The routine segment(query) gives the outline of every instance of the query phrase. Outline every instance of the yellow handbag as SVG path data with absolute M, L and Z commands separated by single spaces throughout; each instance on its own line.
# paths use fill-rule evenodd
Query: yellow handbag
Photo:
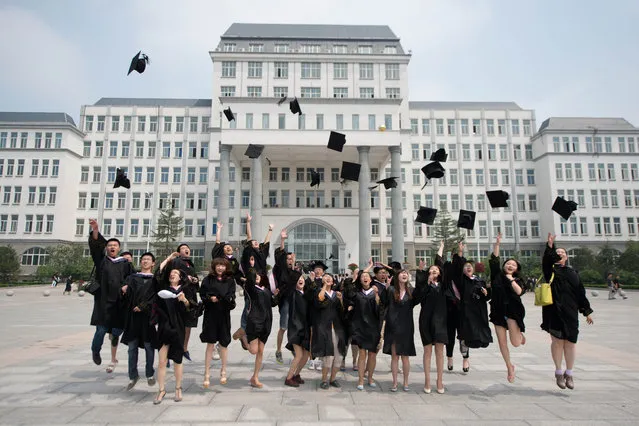
M 551 284 L 554 279 L 554 273 L 553 271 L 550 281 L 547 283 L 542 282 L 543 280 L 543 274 L 539 279 L 535 288 L 535 306 L 545 306 L 552 305 L 553 301 L 551 289 Z

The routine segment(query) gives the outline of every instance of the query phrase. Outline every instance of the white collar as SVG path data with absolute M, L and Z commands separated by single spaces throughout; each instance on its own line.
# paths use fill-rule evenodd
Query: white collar
M 332 298 L 334 293 L 334 291 L 332 290 L 327 290 L 329 291 L 325 291 L 325 295 L 326 294 L 330 297 Z
M 368 295 L 375 290 L 373 290 L 373 287 L 372 287 L 371 287 L 367 290 L 362 289 L 362 293 L 366 295 Z

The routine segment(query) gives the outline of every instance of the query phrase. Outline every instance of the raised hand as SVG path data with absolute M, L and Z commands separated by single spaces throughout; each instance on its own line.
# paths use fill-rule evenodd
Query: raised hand
M 281 230 L 280 235 L 281 239 L 286 239 L 287 237 L 287 231 L 286 229 L 282 229 L 282 232 Z
M 223 227 L 223 226 L 222 222 L 219 221 L 216 223 L 218 231 L 222 229 Z
M 89 219 L 89 224 L 91 228 L 92 231 L 97 232 L 98 230 L 98 224 L 96 219 Z
M 502 237 L 502 236 L 501 232 L 499 232 L 496 238 L 496 244 L 500 244 Z
M 425 263 L 423 259 L 422 258 L 419 262 L 418 270 L 419 269 L 421 272 L 424 269 L 425 265 Z
M 252 219 L 252 217 L 251 217 L 249 212 L 248 211 L 246 216 L 247 218 L 247 222 L 250 222 Z
M 556 236 L 549 232 L 547 241 L 549 246 L 552 246 L 554 243 L 554 239 L 555 241 Z
M 443 240 L 441 240 L 439 245 L 439 249 L 441 250 L 444 249 L 445 245 L 445 241 Z

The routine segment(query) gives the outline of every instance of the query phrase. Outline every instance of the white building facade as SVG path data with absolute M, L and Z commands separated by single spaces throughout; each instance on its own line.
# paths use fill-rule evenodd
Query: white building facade
M 263 240 L 269 224 L 275 225 L 271 245 L 279 246 L 279 230 L 287 228 L 289 249 L 295 251 L 299 260 L 323 259 L 335 273 L 354 263 L 364 265 L 369 257 L 386 262 L 393 258 L 414 266 L 420 258 L 431 258 L 433 245 L 431 227 L 413 222 L 419 205 L 444 209 L 455 219 L 460 209 L 477 211 L 475 229 L 466 237 L 471 258 L 488 256 L 497 232 L 502 232 L 504 255 L 518 251 L 525 256 L 539 256 L 547 233 L 554 232 L 568 248 L 602 245 L 605 239 L 622 250 L 624 242 L 635 237 L 639 225 L 637 128 L 620 119 L 548 119 L 537 133 L 535 113 L 512 102 L 409 102 L 409 58 L 398 38 L 387 26 L 355 26 L 232 24 L 210 55 L 213 65 L 212 99 L 150 99 L 104 98 L 92 105 L 82 106 L 79 127 L 65 114 L 50 115 L 47 122 L 39 113 L 0 113 L 1 175 L 0 244 L 13 244 L 22 255 L 24 272 L 34 271 L 33 253 L 43 262 L 46 247 L 62 242 L 86 243 L 89 218 L 97 218 L 104 234 L 116 237 L 137 257 L 148 248 L 160 209 L 171 207 L 185 220 L 182 240 L 191 246 L 195 258 L 208 260 L 215 240 L 214 223 L 223 222 L 222 239 L 237 243 L 246 237 L 246 214 L 251 213 L 253 237 Z M 427 184 L 420 170 L 439 147 L 447 149 L 446 177 Z M 549 209 L 560 192 L 581 204 L 573 219 L 565 223 Z M 510 208 L 491 209 L 484 191 L 499 189 L 510 192 Z M 340 180 L 342 160 L 362 164 L 359 182 Z M 347 141 L 341 153 L 326 148 L 331 129 L 345 134 Z M 131 182 L 131 189 L 112 189 L 116 168 L 125 169 Z M 292 115 L 287 102 L 276 104 L 282 96 L 299 99 L 303 115 Z M 371 188 L 376 180 L 398 176 L 397 189 Z M 250 159 L 243 154 L 250 143 L 266 146 L 259 159 Z M 565 151 L 564 138 L 579 139 L 579 151 Z M 310 187 L 310 170 L 320 172 L 321 185 Z M 230 107 L 236 118 L 229 123 L 221 111 Z M 592 162 L 596 180 L 589 180 Z M 47 160 L 47 176 L 41 173 Z M 39 203 L 43 187 L 45 203 Z M 51 175 L 55 160 L 57 176 Z

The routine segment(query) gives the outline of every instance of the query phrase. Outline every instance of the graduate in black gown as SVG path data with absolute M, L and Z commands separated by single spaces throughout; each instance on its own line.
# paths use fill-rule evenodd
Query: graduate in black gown
M 130 382 L 126 389 L 131 391 L 139 379 L 138 368 L 138 353 L 140 348 L 145 350 L 145 375 L 149 386 L 155 386 L 154 372 L 154 356 L 157 345 L 157 333 L 155 328 L 151 323 L 151 315 L 156 296 L 153 269 L 155 265 L 155 256 L 149 252 L 141 254 L 140 261 L 141 271 L 128 276 L 122 288 L 122 298 L 125 314 L 125 322 L 123 335 L 121 341 L 128 346 L 128 366 Z
M 323 278 L 328 267 L 321 261 L 315 261 L 308 265 L 309 273 L 306 282 L 306 288 L 311 298 L 311 302 L 308 307 L 309 317 L 309 322 L 312 326 L 317 311 L 317 307 L 314 299 L 323 286 Z M 322 370 L 322 359 L 314 355 L 312 351 L 313 347 L 312 340 L 313 342 L 313 329 L 311 326 L 311 353 L 308 365 L 308 370 Z M 334 286 L 334 282 L 331 287 L 331 290 Z
M 182 387 L 185 325 L 185 319 L 189 317 L 189 310 L 192 306 L 182 290 L 187 286 L 188 277 L 179 269 L 173 269 L 168 274 L 168 282 L 164 281 L 165 274 L 159 268 L 155 276 L 155 289 L 159 291 L 154 308 L 154 321 L 157 325 L 157 331 L 159 355 L 157 378 L 159 389 L 157 396 L 154 400 L 154 404 L 160 404 L 166 394 L 165 388 L 167 364 L 168 359 L 173 361 L 175 379 L 176 383 L 174 401 L 178 402 L 182 401 Z M 175 297 L 166 298 L 162 297 L 162 292 L 168 292 Z
M 380 320 L 381 300 L 378 286 L 373 286 L 371 274 L 366 270 L 360 272 L 356 269 L 353 273 L 354 283 L 354 292 L 346 296 L 350 313 L 350 322 L 352 345 L 358 349 L 358 390 L 364 390 L 364 382 L 367 375 L 368 385 L 373 388 L 377 387 L 373 377 L 376 365 L 376 357 L 381 337 Z M 369 266 L 373 266 L 371 261 Z
M 164 261 L 161 265 L 160 269 L 167 273 L 174 269 L 178 269 L 186 275 L 186 282 L 183 291 L 190 304 L 194 307 L 198 304 L 199 280 L 193 263 L 190 257 L 191 252 L 190 247 L 183 243 L 178 246 L 176 251 L 171 255 L 170 259 Z M 198 324 L 198 316 L 201 310 L 193 308 L 185 319 L 185 326 L 184 357 L 191 362 L 190 354 L 188 350 L 188 345 L 190 338 L 191 328 L 197 328 Z M 166 277 L 163 278 L 166 282 Z
M 487 303 L 490 299 L 490 295 L 484 280 L 474 274 L 474 265 L 462 256 L 456 255 L 453 258 L 454 281 L 457 285 L 461 296 L 460 317 L 460 321 L 461 343 L 470 348 L 485 348 L 493 341 L 488 319 L 488 310 Z M 463 243 L 460 243 L 461 251 L 463 254 Z
M 293 387 L 298 387 L 305 382 L 301 377 L 300 373 L 310 356 L 310 324 L 308 314 L 309 303 L 312 303 L 312 292 L 306 288 L 306 281 L 304 276 L 300 274 L 296 282 L 295 287 L 292 293 L 289 297 L 289 309 L 287 333 L 287 343 L 286 348 L 293 352 L 294 358 L 291 362 L 288 374 L 285 380 L 285 385 Z
M 585 289 L 577 271 L 568 265 L 568 257 L 566 249 L 554 246 L 555 236 L 549 233 L 546 247 L 543 255 L 542 266 L 545 282 L 551 282 L 551 288 L 553 304 L 542 307 L 542 321 L 541 328 L 551 335 L 551 352 L 555 367 L 555 376 L 558 387 L 574 389 L 573 371 L 576 355 L 576 347 L 579 331 L 579 314 L 585 315 L 587 324 L 593 324 L 592 315 L 593 311 L 587 298 Z M 565 357 L 566 370 L 562 372 L 562 364 Z
M 224 225 L 220 222 L 217 222 L 216 242 L 212 250 L 212 259 L 221 258 L 225 258 L 230 264 L 233 277 L 238 285 L 242 280 L 243 276 L 238 259 L 234 255 L 234 250 L 232 245 L 228 242 L 221 241 L 221 233 Z
M 100 365 L 102 361 L 100 353 L 104 338 L 108 332 L 111 336 L 111 361 L 106 369 L 106 373 L 112 373 L 117 365 L 117 349 L 124 324 L 124 314 L 119 304 L 120 291 L 125 279 L 134 272 L 133 266 L 124 257 L 117 257 L 120 250 L 120 240 L 113 238 L 107 240 L 100 234 L 96 219 L 89 220 L 91 231 L 88 241 L 90 253 L 95 267 L 95 278 L 101 286 L 94 296 L 94 304 L 90 324 L 96 327 L 91 347 L 93 360 L 96 365 Z
M 391 370 L 393 383 L 391 391 L 396 393 L 398 386 L 398 373 L 400 356 L 402 361 L 403 381 L 403 390 L 408 391 L 408 380 L 410 369 L 409 356 L 415 356 L 413 308 L 420 302 L 419 298 L 413 297 L 414 290 L 410 283 L 410 276 L 407 270 L 401 270 L 394 275 L 391 284 L 381 302 L 386 304 L 387 308 L 384 334 L 383 353 L 391 355 Z
M 251 387 L 262 388 L 263 384 L 259 380 L 259 372 L 261 369 L 265 345 L 271 332 L 273 315 L 272 314 L 272 307 L 277 306 L 277 299 L 278 289 L 275 290 L 275 294 L 271 293 L 269 282 L 262 279 L 254 268 L 255 264 L 255 260 L 251 257 L 250 262 L 250 268 L 246 274 L 246 282 L 245 291 L 247 291 L 251 300 L 251 306 L 247 316 L 246 337 L 248 344 L 248 352 L 256 356 L 255 361 L 254 371 L 250 381 Z
M 526 289 L 523 281 L 520 277 L 521 271 L 521 265 L 516 259 L 510 258 L 501 265 L 499 253 L 501 238 L 500 232 L 496 239 L 493 252 L 489 260 L 491 279 L 490 321 L 494 326 L 502 356 L 507 368 L 507 379 L 511 384 L 515 379 L 515 367 L 511 362 L 508 344 L 508 336 L 513 347 L 518 347 L 526 342 L 524 334 L 525 328 L 524 324 L 525 310 L 521 298 Z
M 231 264 L 224 258 L 217 257 L 212 260 L 209 274 L 203 279 L 200 289 L 200 296 L 204 306 L 204 310 L 200 340 L 206 344 L 205 361 L 205 369 L 203 387 L 208 388 L 210 384 L 210 365 L 215 344 L 219 344 L 219 352 L 221 359 L 220 384 L 224 386 L 227 382 L 226 371 L 228 357 L 228 346 L 231 341 L 231 320 L 230 311 L 234 309 L 236 304 L 235 297 L 236 285 Z
M 312 330 L 311 351 L 314 356 L 322 358 L 322 380 L 320 385 L 321 389 L 327 389 L 331 386 L 338 388 L 342 386 L 336 381 L 336 376 L 339 371 L 342 359 L 346 352 L 346 337 L 344 327 L 344 307 L 341 292 L 333 290 L 334 281 L 331 275 L 325 273 L 322 277 L 322 287 L 314 295 L 314 310 L 312 316 Z
M 416 272 L 416 292 L 420 298 L 421 308 L 419 318 L 419 327 L 420 335 L 424 349 L 423 364 L 425 375 L 424 393 L 431 393 L 430 376 L 433 344 L 435 347 L 437 378 L 436 384 L 438 393 L 444 394 L 443 375 L 443 369 L 444 347 L 448 340 L 447 325 L 447 290 L 444 286 L 442 268 L 436 264 L 429 267 L 427 273 L 424 270 L 425 262 L 420 259 L 419 268 Z

